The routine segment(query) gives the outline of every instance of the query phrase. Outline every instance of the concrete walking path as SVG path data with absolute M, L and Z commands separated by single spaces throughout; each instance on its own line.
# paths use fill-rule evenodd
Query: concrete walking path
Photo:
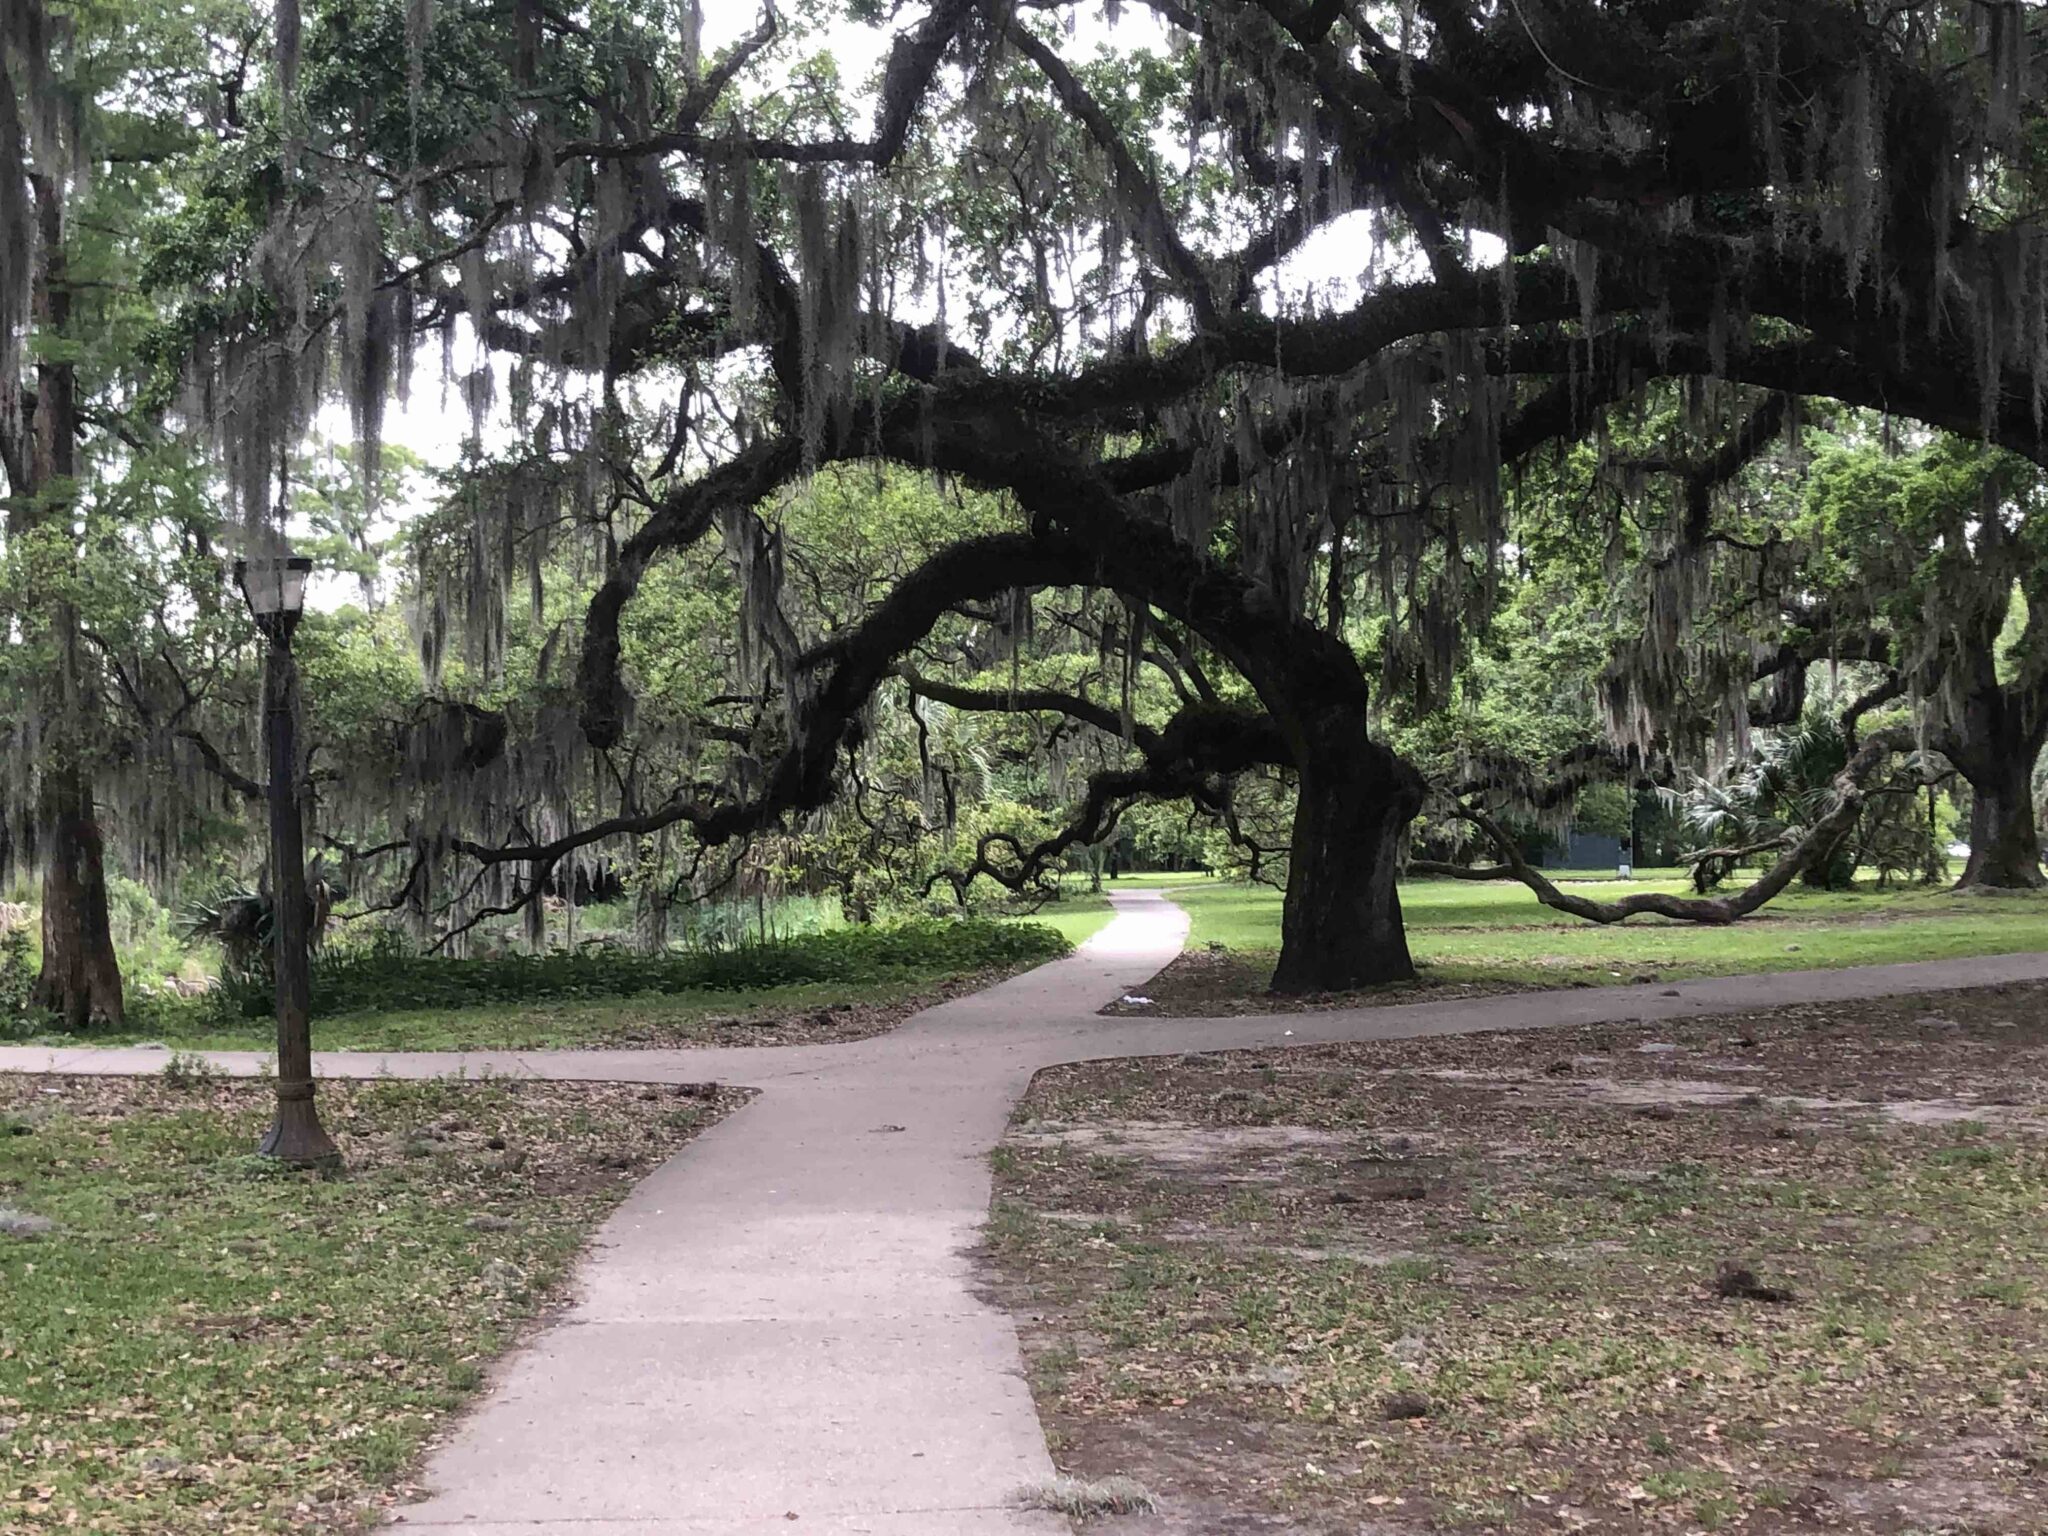
M 1067 1529 L 1065 1522 L 1008 1508 L 1017 1487 L 1052 1471 L 1008 1317 L 976 1296 L 969 1255 L 991 1198 L 987 1160 L 1042 1053 L 1012 1031 L 1085 1018 L 1119 990 L 1142 984 L 1179 949 L 1185 920 L 1164 903 L 1116 921 L 1078 955 L 921 1013 L 891 1034 L 841 1046 L 682 1053 L 687 1071 L 766 1087 L 759 1100 L 721 1122 L 641 1184 L 600 1235 L 573 1310 L 500 1374 L 495 1389 L 426 1470 L 437 1497 L 403 1512 L 406 1526 L 516 1536 L 679 1536 L 683 1533 L 872 1532 L 895 1536 L 960 1536 Z
M 917 1015 L 893 1033 L 847 1044 L 780 1048 L 320 1055 L 317 1070 L 334 1077 L 513 1074 L 565 1079 L 671 1082 L 712 1078 L 765 1090 L 645 1180 L 599 1233 L 573 1308 L 498 1372 L 491 1390 L 426 1469 L 435 1496 L 395 1517 L 409 1528 L 487 1536 L 744 1536 L 789 1530 L 947 1536 L 1066 1531 L 1064 1520 L 1010 1507 L 1018 1487 L 1052 1472 L 1009 1318 L 978 1298 L 969 1256 L 990 1202 L 988 1155 L 1034 1071 L 1075 1059 L 1669 1018 L 1759 1007 L 2048 979 L 2048 953 L 1240 1018 L 1101 1018 L 1095 1009 L 1147 980 L 1182 948 L 1187 918 L 1157 892 L 1116 893 L 1117 918 L 1074 956 Z M 0 1049 L 0 1070 L 138 1074 L 162 1069 L 163 1051 Z M 220 1052 L 207 1058 L 227 1072 L 254 1073 L 267 1057 Z

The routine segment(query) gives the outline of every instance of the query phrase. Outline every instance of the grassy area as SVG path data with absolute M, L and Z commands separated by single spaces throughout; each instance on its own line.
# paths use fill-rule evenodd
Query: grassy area
M 1403 884 L 1402 898 L 1412 952 L 1432 983 L 1487 986 L 1533 986 L 1624 981 L 1880 963 L 2048 949 L 2048 893 L 1958 896 L 1945 891 L 1789 891 L 1755 917 L 1718 929 L 1647 917 L 1604 928 L 1544 907 L 1520 884 L 1424 880 Z M 1205 880 L 1166 888 L 1191 914 L 1191 951 L 1219 944 L 1241 957 L 1244 982 L 1252 992 L 1262 988 L 1279 945 L 1281 894 L 1271 888 Z M 1685 891 L 1682 879 L 1619 882 L 1607 875 L 1602 898 L 1637 890 Z M 1172 988 L 1162 985 L 1160 1002 L 1170 1006 Z
M 1049 926 L 1061 934 L 1071 946 L 1077 947 L 1099 932 L 1116 914 L 1106 896 L 1080 890 L 1063 894 L 1059 900 L 1011 921 L 1031 922 Z
M 312 1026 L 317 1050 L 423 1050 L 589 1048 L 673 1048 L 824 1043 L 857 1039 L 888 1030 L 910 1012 L 975 986 L 986 973 L 958 977 L 917 975 L 889 982 L 770 987 L 735 993 L 634 997 L 347 1013 L 317 1019 Z M 50 1037 L 53 1044 L 114 1044 L 153 1040 L 179 1050 L 267 1049 L 275 1040 L 269 1019 L 219 1021 L 195 1010 L 166 1016 L 147 1017 L 122 1034 L 96 1034 L 85 1042 L 69 1036 Z
M 1216 876 L 1203 872 L 1146 871 L 1119 875 L 1106 884 L 1106 889 L 1193 889 L 1211 885 L 1224 884 Z
M 316 977 L 315 1045 L 320 1049 L 421 1050 L 813 1044 L 856 1039 L 884 1031 L 919 1008 L 1063 954 L 1070 945 L 1059 929 L 1046 923 L 978 921 L 830 931 L 733 951 L 647 956 L 610 952 L 449 960 L 372 951 L 322 959 Z M 135 1007 L 126 1031 L 44 1038 L 56 1044 L 115 1044 L 153 1041 L 184 1050 L 265 1048 L 273 1038 L 266 997 L 252 988 L 246 996 L 148 1000 Z
M 1080 1479 L 1132 1476 L 1174 1513 L 1174 1528 L 1493 1532 L 1673 1529 L 2031 1532 L 2048 1529 L 2048 1114 L 2048 988 L 2033 986 L 1672 1023 L 1076 1065 L 1040 1074 L 999 1154 L 990 1257 L 1024 1334 L 1034 1390 L 1062 1471 Z
M 36 1236 L 0 1233 L 0 1529 L 24 1533 L 84 1529 L 107 1533 L 352 1531 L 371 1523 L 430 1437 L 480 1384 L 485 1367 L 560 1290 L 583 1238 L 638 1176 L 740 1100 L 729 1091 L 505 1082 L 323 1084 L 322 1115 L 346 1156 L 346 1173 L 329 1179 L 287 1172 L 249 1154 L 268 1115 L 265 1084 L 188 1078 L 143 1081 L 0 1077 L 0 1206 L 54 1224 Z

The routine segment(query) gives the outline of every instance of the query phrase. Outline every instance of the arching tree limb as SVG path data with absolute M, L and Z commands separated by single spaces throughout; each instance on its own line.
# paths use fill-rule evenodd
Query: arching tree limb
M 1704 924 L 1725 925 L 1755 912 L 1780 893 L 1805 869 L 1822 861 L 1854 826 L 1869 792 L 1866 781 L 1894 753 L 1911 749 L 1911 734 L 1896 729 L 1873 736 L 1856 751 L 1831 784 L 1836 804 L 1767 872 L 1745 889 L 1722 898 L 1686 898 L 1659 892 L 1638 892 L 1611 902 L 1596 901 L 1559 888 L 1525 859 L 1513 838 L 1485 810 L 1454 800 L 1452 812 L 1477 827 L 1499 851 L 1505 866 L 1547 906 L 1596 923 L 1612 924 L 1645 914 Z

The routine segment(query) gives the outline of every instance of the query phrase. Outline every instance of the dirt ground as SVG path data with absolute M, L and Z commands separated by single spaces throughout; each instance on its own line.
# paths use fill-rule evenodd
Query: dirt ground
M 1797 1007 L 1673 1023 L 1083 1064 L 1040 1074 L 996 1158 L 998 1190 L 988 1259 L 992 1288 L 1019 1316 L 1036 1395 L 1061 1468 L 1082 1477 L 1134 1476 L 1161 1500 L 1158 1515 L 1108 1518 L 1092 1529 L 1232 1536 L 1251 1532 L 1383 1536 L 1428 1531 L 2048 1532 L 2048 986 L 2017 986 L 1867 1003 Z

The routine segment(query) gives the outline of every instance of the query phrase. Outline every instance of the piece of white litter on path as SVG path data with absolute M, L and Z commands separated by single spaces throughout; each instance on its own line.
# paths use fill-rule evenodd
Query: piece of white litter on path
M 1126 1006 L 1150 1006 L 1154 1001 L 1148 997 L 1126 993 L 1121 1000 L 1122 1004 Z

